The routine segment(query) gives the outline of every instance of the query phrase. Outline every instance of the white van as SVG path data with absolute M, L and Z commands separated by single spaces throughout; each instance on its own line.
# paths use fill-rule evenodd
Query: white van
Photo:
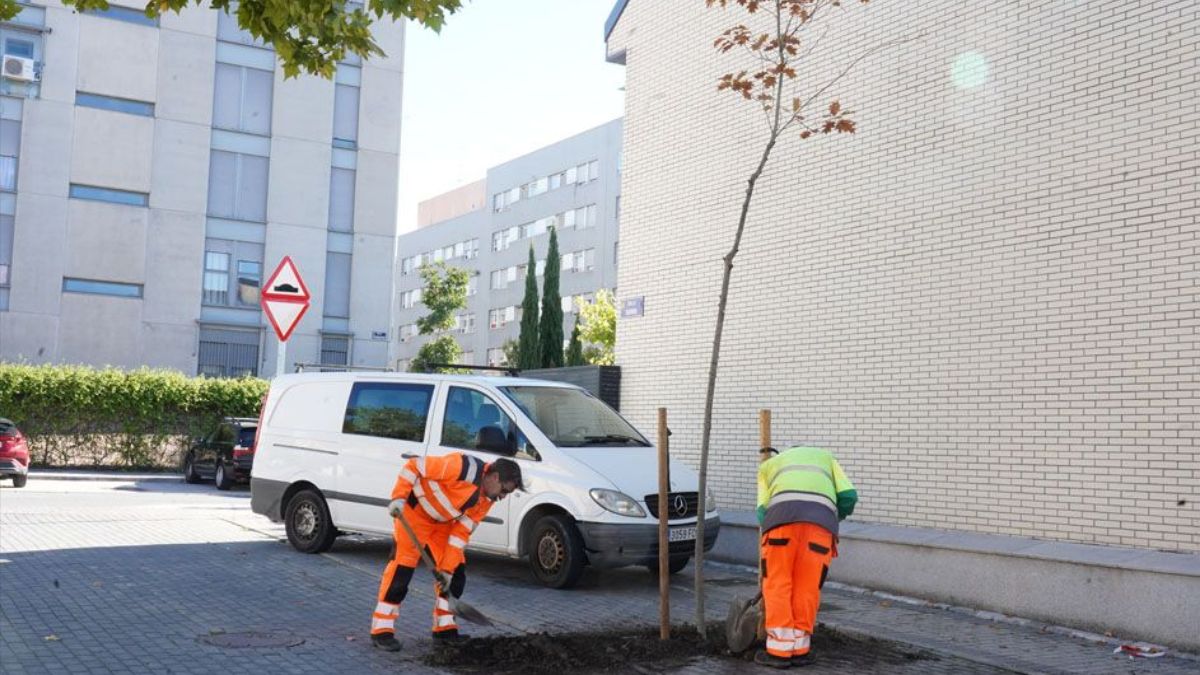
M 534 575 L 547 586 L 565 588 L 576 584 L 585 565 L 608 567 L 637 564 L 657 565 L 657 449 L 616 412 L 585 390 L 568 384 L 523 378 L 393 373 L 307 373 L 275 377 L 262 407 L 251 480 L 253 511 L 285 524 L 289 540 L 300 552 L 317 553 L 328 549 L 339 534 L 354 532 L 392 536 L 393 522 L 386 510 L 396 478 L 407 458 L 461 451 L 487 461 L 504 456 L 519 462 L 526 487 L 495 504 L 470 541 L 470 549 L 515 557 L 528 556 Z M 670 569 L 674 574 L 685 566 L 695 547 L 698 476 L 688 466 L 671 461 L 669 505 Z M 720 524 L 713 498 L 707 498 L 705 549 L 714 545 Z

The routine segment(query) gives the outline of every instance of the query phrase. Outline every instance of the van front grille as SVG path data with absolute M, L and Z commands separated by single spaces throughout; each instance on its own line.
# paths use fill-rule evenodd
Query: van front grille
M 673 520 L 691 518 L 696 517 L 698 506 L 698 492 L 677 492 L 667 494 L 667 520 Z M 645 496 L 645 502 L 652 517 L 658 519 L 658 493 Z

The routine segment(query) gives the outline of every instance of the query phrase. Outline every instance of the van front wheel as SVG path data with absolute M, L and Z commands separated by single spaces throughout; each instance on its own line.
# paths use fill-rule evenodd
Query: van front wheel
M 299 551 L 313 554 L 327 551 L 332 545 L 337 535 L 325 499 L 318 492 L 311 490 L 303 490 L 294 496 L 288 503 L 285 519 L 286 532 L 289 542 Z
M 574 587 L 581 577 L 586 561 L 582 537 L 572 520 L 562 514 L 552 514 L 543 517 L 537 521 L 530 533 L 531 538 L 528 548 L 531 567 L 535 576 L 543 585 L 558 589 Z

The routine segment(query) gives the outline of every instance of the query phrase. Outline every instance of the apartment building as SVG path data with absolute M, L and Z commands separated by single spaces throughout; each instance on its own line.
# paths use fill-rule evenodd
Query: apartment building
M 618 258 L 619 193 L 621 122 L 620 118 L 487 170 L 486 179 L 421 203 L 418 229 L 399 237 L 396 306 L 392 365 L 404 371 L 426 338 L 418 335 L 416 322 L 426 311 L 421 302 L 421 265 L 441 261 L 471 271 L 467 308 L 458 315 L 454 331 L 464 352 L 463 361 L 479 365 L 504 365 L 503 343 L 518 337 L 529 247 L 534 247 L 539 285 L 544 272 L 551 227 L 557 231 L 561 270 L 560 287 L 564 317 L 564 336 L 569 337 L 580 303 L 590 302 L 598 289 L 615 289 Z
M 4 64 L 0 94 L 0 360 L 161 367 L 214 376 L 273 375 L 277 342 L 259 306 L 259 287 L 285 254 L 292 256 L 313 295 L 311 307 L 288 344 L 287 361 L 386 365 L 394 247 L 404 25 L 377 22 L 374 35 L 389 56 L 362 62 L 353 57 L 340 65 L 333 80 L 305 76 L 285 81 L 275 53 L 238 28 L 231 15 L 197 6 L 149 20 L 140 6 L 113 4 L 108 10 L 79 14 L 56 2 L 26 6 L 16 19 L 0 27 Z

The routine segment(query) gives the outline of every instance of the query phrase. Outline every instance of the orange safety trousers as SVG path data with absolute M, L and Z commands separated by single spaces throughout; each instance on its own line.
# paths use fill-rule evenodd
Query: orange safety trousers
M 762 587 L 765 609 L 766 649 L 772 655 L 785 658 L 809 653 L 811 635 L 815 626 L 821 591 L 834 553 L 833 533 L 815 523 L 797 522 L 778 526 L 763 534 L 761 543 Z
M 406 596 L 409 583 L 420 559 L 420 553 L 401 524 L 397 520 L 394 524 L 394 544 L 393 553 L 385 568 L 381 581 L 371 627 L 371 634 L 393 633 L 400 606 Z M 454 522 L 436 522 L 407 504 L 404 509 L 404 516 L 421 542 L 429 547 L 435 564 L 449 577 L 455 570 L 445 570 L 442 563 Z M 433 633 L 458 629 L 444 590 L 434 582 L 435 602 L 433 610 Z

